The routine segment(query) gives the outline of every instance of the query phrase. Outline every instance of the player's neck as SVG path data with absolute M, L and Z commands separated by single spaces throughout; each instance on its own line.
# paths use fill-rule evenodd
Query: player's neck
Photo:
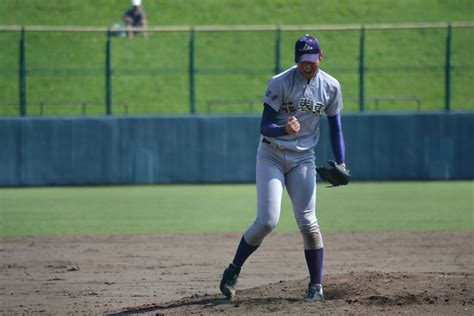
M 315 77 L 316 77 L 317 74 L 319 70 L 319 67 L 313 74 L 309 74 L 302 72 L 299 68 L 298 70 L 302 77 L 307 80 L 308 85 L 309 84 L 311 80 Z

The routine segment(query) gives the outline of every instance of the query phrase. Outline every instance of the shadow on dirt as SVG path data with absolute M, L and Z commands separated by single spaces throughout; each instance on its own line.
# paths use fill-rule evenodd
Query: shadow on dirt
M 119 316 L 143 314 L 154 313 L 154 315 L 164 315 L 164 313 L 174 309 L 179 310 L 188 307 L 195 307 L 202 310 L 209 309 L 219 310 L 219 306 L 234 307 L 239 307 L 243 304 L 250 305 L 264 305 L 281 304 L 282 298 L 280 297 L 253 298 L 238 300 L 230 300 L 216 296 L 212 296 L 209 298 L 202 299 L 202 296 L 193 296 L 195 297 L 185 298 L 181 300 L 167 304 L 161 304 L 157 305 L 151 304 L 127 309 L 122 311 L 104 314 L 107 316 Z M 297 301 L 301 300 L 291 299 L 283 299 L 289 303 Z

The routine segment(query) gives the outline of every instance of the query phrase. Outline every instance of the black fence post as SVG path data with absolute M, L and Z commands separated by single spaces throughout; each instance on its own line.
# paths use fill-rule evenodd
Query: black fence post
M 276 74 L 280 73 L 281 69 L 281 27 L 278 27 L 277 31 L 276 32 L 275 51 L 275 63 L 274 74 Z
M 446 53 L 445 74 L 445 111 L 448 112 L 451 110 L 451 45 L 452 31 L 452 27 L 450 23 L 448 26 L 447 32 L 446 45 Z
M 361 27 L 360 40 L 360 45 L 359 66 L 359 106 L 360 112 L 364 112 L 365 110 L 365 27 Z
M 195 32 L 194 28 L 192 28 L 190 33 L 189 48 L 189 86 L 190 92 L 189 90 L 190 104 L 190 113 L 192 114 L 196 113 L 195 94 L 195 44 L 194 42 Z
M 25 30 L 22 26 L 19 45 L 19 98 L 20 116 L 27 116 L 27 97 L 26 76 L 27 72 L 26 65 L 26 54 L 25 50 L 26 46 L 25 41 Z
M 110 28 L 107 32 L 106 49 L 106 67 L 105 71 L 106 89 L 106 114 L 111 116 L 112 112 L 112 86 L 111 77 L 112 73 L 111 64 L 111 33 Z

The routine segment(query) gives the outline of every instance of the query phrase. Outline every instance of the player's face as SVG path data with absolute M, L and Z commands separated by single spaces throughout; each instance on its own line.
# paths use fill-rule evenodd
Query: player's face
M 318 69 L 320 61 L 319 60 L 314 63 L 305 61 L 298 63 L 298 68 L 305 78 L 309 80 L 313 77 Z
M 310 62 L 302 62 L 298 63 L 298 68 L 303 75 L 307 80 L 309 80 L 315 75 L 324 56 L 323 51 L 321 51 L 319 55 L 319 59 L 314 63 Z

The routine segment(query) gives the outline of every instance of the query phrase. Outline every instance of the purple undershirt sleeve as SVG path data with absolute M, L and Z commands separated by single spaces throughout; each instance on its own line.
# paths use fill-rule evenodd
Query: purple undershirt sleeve
M 342 115 L 338 114 L 334 116 L 328 116 L 328 120 L 330 133 L 330 138 L 331 144 L 335 159 L 338 164 L 345 162 L 345 145 L 343 136 L 342 132 L 341 121 L 341 116 Z
M 288 135 L 284 125 L 283 126 L 275 124 L 274 121 L 276 117 L 277 112 L 269 105 L 265 103 L 262 115 L 260 129 L 261 134 L 268 137 L 277 137 L 281 136 Z

